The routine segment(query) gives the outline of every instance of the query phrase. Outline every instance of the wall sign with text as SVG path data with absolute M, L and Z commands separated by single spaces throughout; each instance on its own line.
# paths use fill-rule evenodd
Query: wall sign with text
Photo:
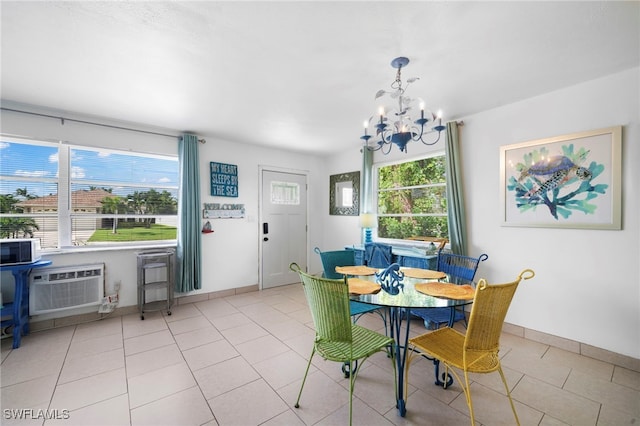
M 210 162 L 211 196 L 234 197 L 238 197 L 238 170 L 237 165 L 226 164 L 224 163 Z

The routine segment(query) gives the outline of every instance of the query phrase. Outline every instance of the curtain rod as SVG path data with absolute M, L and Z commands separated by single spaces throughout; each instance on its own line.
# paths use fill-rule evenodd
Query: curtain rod
M 159 136 L 175 138 L 183 138 L 181 136 L 149 131 L 137 129 L 94 122 L 82 120 L 67 118 L 65 117 L 33 112 L 14 109 L 4 107 L 0 107 L 0 110 L 25 114 L 60 120 L 62 125 L 67 121 L 79 123 L 110 128 L 129 131 L 142 133 L 154 135 Z M 206 139 L 198 139 L 198 143 L 199 142 L 203 144 L 206 143 Z

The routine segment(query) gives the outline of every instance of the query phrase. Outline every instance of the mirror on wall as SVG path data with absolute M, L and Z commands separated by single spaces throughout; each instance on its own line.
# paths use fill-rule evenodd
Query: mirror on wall
M 330 176 L 330 215 L 359 215 L 360 171 L 345 173 Z

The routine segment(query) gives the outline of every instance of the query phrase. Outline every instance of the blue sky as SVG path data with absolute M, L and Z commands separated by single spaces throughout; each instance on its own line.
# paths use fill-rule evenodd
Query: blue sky
M 113 188 L 113 192 L 119 195 L 126 195 L 136 190 L 141 191 L 154 187 L 161 191 L 167 187 L 178 187 L 178 160 L 168 160 L 149 155 L 144 156 L 121 154 L 111 151 L 96 151 L 71 147 L 71 183 L 84 184 L 73 188 L 86 188 L 90 186 Z M 0 146 L 0 173 L 2 177 L 0 184 L 0 194 L 14 194 L 17 188 L 27 188 L 29 193 L 39 196 L 55 193 L 56 184 L 45 182 L 50 179 L 56 179 L 58 172 L 58 146 L 43 146 L 1 141 Z M 176 191 L 167 188 L 171 193 Z

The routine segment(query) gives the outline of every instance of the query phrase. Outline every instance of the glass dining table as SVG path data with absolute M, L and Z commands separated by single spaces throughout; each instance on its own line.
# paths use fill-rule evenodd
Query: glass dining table
M 405 379 L 405 370 L 411 321 L 410 320 L 410 310 L 417 308 L 439 308 L 448 307 L 455 308 L 471 304 L 474 299 L 450 298 L 443 296 L 435 296 L 424 293 L 423 286 L 427 283 L 445 283 L 476 286 L 467 280 L 460 280 L 453 276 L 440 272 L 414 268 L 397 268 L 404 276 L 399 283 L 402 286 L 397 294 L 391 294 L 383 289 L 377 291 L 375 284 L 385 270 L 362 267 L 356 267 L 351 270 L 337 267 L 335 271 L 343 273 L 349 277 L 349 286 L 355 288 L 355 293 L 350 290 L 350 300 L 386 307 L 388 311 L 390 337 L 395 339 L 394 356 L 396 362 L 397 384 L 396 392 L 398 413 L 404 418 L 406 411 L 406 395 L 404 395 Z M 439 378 L 439 362 L 434 360 L 436 380 L 436 384 L 445 385 Z M 452 308 L 449 326 L 453 325 L 454 313 Z M 451 384 L 451 377 L 445 377 L 447 386 Z M 357 288 L 365 289 L 360 292 Z M 350 274 L 346 272 L 355 272 Z

